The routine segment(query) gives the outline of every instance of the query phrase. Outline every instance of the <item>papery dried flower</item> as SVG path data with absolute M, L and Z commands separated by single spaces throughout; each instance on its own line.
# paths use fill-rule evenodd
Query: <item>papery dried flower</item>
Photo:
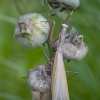
M 50 27 L 46 19 L 47 18 L 44 18 L 41 14 L 33 13 L 28 13 L 30 14 L 26 14 L 22 16 L 21 16 L 17 22 L 15 31 L 14 36 L 15 38 L 18 42 L 20 44 L 24 47 L 29 48 L 34 48 L 45 43 L 48 37 L 49 32 L 50 28 Z
M 48 0 L 48 1 L 50 5 L 54 10 L 52 12 L 53 14 L 57 13 L 54 11 L 60 11 L 60 12 L 64 10 L 73 10 L 77 8 L 80 4 L 80 0 Z
M 29 71 L 29 75 L 28 82 L 30 86 L 31 86 L 33 90 L 39 92 L 44 93 L 50 91 L 51 83 L 51 73 L 52 63 L 49 63 L 45 65 L 41 65 L 36 68 L 33 69 Z
M 69 35 L 67 34 L 66 33 L 65 41 L 62 47 L 63 49 L 62 53 L 63 51 L 63 58 L 69 60 L 82 60 L 83 58 L 84 56 L 85 58 L 85 54 L 86 55 L 88 51 L 88 47 L 86 45 L 83 41 L 83 35 L 79 35 L 79 37 L 77 31 L 75 28 L 71 28 L 73 29 L 71 30 Z M 53 46 L 54 51 L 56 51 L 58 43 L 58 41 L 57 41 L 53 44 L 52 48 Z
M 63 45 L 63 57 L 64 57 L 64 59 L 67 59 L 67 60 L 82 60 L 84 56 L 84 58 L 88 50 L 88 48 L 87 48 L 86 44 L 82 40 L 83 39 L 83 36 L 78 36 L 75 44 L 72 43 L 66 43 Z M 79 37 L 81 37 L 81 39 Z M 76 44 L 76 45 L 75 45 Z

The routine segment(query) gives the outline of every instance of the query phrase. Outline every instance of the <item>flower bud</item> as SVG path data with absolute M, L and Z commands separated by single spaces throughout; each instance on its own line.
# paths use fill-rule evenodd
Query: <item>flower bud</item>
M 44 18 L 41 14 L 33 13 L 28 13 L 30 14 L 26 14 L 22 16 L 21 16 L 17 22 L 15 30 L 14 37 L 18 42 L 20 44 L 24 47 L 29 48 L 34 48 L 45 43 L 48 37 L 49 32 L 50 28 L 50 27 L 46 19 L 47 18 Z
M 88 51 L 88 47 L 86 45 L 83 41 L 83 35 L 79 35 L 79 37 L 77 31 L 75 28 L 71 28 L 73 29 L 71 30 L 69 35 L 67 34 L 66 33 L 65 41 L 62 47 L 63 49 L 62 53 L 63 51 L 63 58 L 69 60 L 67 61 L 72 60 L 82 60 L 83 58 L 84 56 L 85 58 L 85 54 L 86 55 Z M 56 41 L 52 46 L 54 51 L 56 51 L 58 43 L 58 41 Z
M 38 66 L 38 67 L 33 69 L 29 71 L 29 75 L 28 82 L 30 86 L 31 86 L 33 90 L 39 92 L 44 93 L 50 91 L 51 85 L 51 72 L 52 64 L 51 63 L 47 63 L 49 64 Z

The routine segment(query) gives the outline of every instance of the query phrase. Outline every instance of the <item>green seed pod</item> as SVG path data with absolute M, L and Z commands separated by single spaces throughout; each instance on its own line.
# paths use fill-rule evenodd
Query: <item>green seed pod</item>
M 49 3 L 52 8 L 55 9 L 50 13 L 54 14 L 58 12 L 55 11 L 60 11 L 60 12 L 64 10 L 72 10 L 73 8 L 73 10 L 77 8 L 80 4 L 80 0 L 48 0 Z
M 62 3 L 66 5 L 66 8 L 68 6 L 73 9 L 76 9 L 80 4 L 80 0 L 57 0 L 57 1 Z
M 47 18 L 44 18 L 41 14 L 33 13 L 28 13 L 30 14 L 26 14 L 22 16 L 21 16 L 17 22 L 15 31 L 14 36 L 14 37 L 18 42 L 20 44 L 24 47 L 29 48 L 34 48 L 45 43 L 48 37 L 49 32 L 50 28 L 50 27 L 46 19 Z

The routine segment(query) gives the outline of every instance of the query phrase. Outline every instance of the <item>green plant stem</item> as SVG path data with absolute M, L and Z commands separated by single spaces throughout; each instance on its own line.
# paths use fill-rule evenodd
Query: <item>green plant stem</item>
M 49 54 L 49 57 L 51 60 L 54 56 L 53 50 L 50 44 L 48 43 L 50 42 L 47 42 Z
M 52 59 L 54 57 L 54 53 L 50 43 L 52 41 L 52 37 L 54 30 L 55 26 L 55 22 L 51 20 L 46 21 L 48 22 L 52 22 L 51 28 L 50 29 L 48 38 L 47 42 L 49 54 L 50 59 Z

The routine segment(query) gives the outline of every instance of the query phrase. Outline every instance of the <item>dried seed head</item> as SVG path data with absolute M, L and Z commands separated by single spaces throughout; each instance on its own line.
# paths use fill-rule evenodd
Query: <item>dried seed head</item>
M 28 13 L 30 14 L 26 14 L 22 16 L 21 16 L 17 22 L 15 31 L 14 36 L 15 38 L 19 43 L 20 44 L 24 47 L 29 48 L 34 48 L 45 43 L 48 37 L 49 32 L 50 28 L 50 27 L 47 21 L 41 14 L 33 13 Z
M 66 43 L 63 45 L 63 57 L 64 57 L 64 59 L 67 59 L 67 60 L 82 60 L 84 56 L 84 58 L 88 50 L 88 48 L 87 48 L 86 44 L 83 42 L 80 41 L 80 42 L 77 42 L 74 44 L 69 42 L 69 43 Z M 75 45 L 75 44 L 77 44 Z M 77 41 L 77 40 L 76 40 Z
M 88 47 L 86 45 L 83 41 L 83 35 L 79 35 L 79 37 L 77 31 L 75 28 L 71 28 L 73 29 L 71 30 L 69 35 L 67 34 L 65 38 L 65 42 L 62 47 L 63 49 L 63 58 L 69 60 L 82 60 L 84 56 L 85 58 L 85 54 L 86 55 L 88 51 Z M 58 42 L 57 40 L 53 45 L 52 48 L 53 46 L 54 51 L 56 51 Z
M 48 1 L 50 5 L 55 11 L 59 10 L 59 11 L 68 10 L 76 9 L 80 4 L 80 0 L 48 0 Z M 55 9 L 56 9 L 57 10 L 55 10 Z
M 31 86 L 33 90 L 43 93 L 50 91 L 51 83 L 51 73 L 52 63 L 47 63 L 49 64 L 38 66 L 38 67 L 33 69 L 29 71 L 29 75 L 28 82 L 30 86 Z

